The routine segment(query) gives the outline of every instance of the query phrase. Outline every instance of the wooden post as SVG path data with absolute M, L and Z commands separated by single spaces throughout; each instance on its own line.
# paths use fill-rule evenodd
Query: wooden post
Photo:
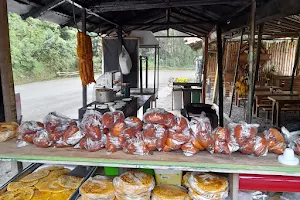
M 258 38 L 257 44 L 256 59 L 256 65 L 254 78 L 253 83 L 254 86 L 251 94 L 252 98 L 254 98 L 255 90 L 255 86 L 258 79 L 258 74 L 260 63 L 261 52 L 262 40 L 262 35 L 263 31 L 264 23 L 262 23 L 259 25 Z
M 204 56 L 203 55 L 204 59 L 203 73 L 202 86 L 202 103 L 206 104 L 205 103 L 206 99 L 206 84 L 207 74 L 208 58 L 208 36 L 205 37 L 205 41 Z
M 5 0 L 1 0 L 0 3 L 0 67 L 1 79 L 2 91 L 4 110 L 4 115 L 5 121 L 12 121 L 17 122 L 16 109 L 14 85 L 14 84 L 12 67 L 10 49 L 9 33 L 8 18 L 7 5 L 7 1 Z
M 82 103 L 83 107 L 87 106 L 87 86 L 83 85 L 85 86 L 82 86 Z M 85 35 L 86 33 L 86 10 L 84 7 L 82 10 L 82 31 Z
M 219 24 L 218 24 L 216 28 L 217 32 L 217 47 L 218 55 L 217 53 L 218 63 L 218 77 L 219 95 L 219 124 L 222 128 L 224 124 L 223 107 L 223 58 L 223 50 L 222 45 L 221 28 Z
M 236 96 L 235 95 L 235 86 L 238 75 L 238 71 L 240 58 L 241 49 L 243 41 L 244 28 L 243 30 L 242 28 L 241 33 L 241 37 L 239 45 L 237 59 L 235 71 L 233 83 L 232 88 L 231 100 L 230 104 L 229 117 L 231 117 L 232 111 L 233 101 L 234 97 L 234 95 L 236 99 L 238 97 Z
M 256 0 L 252 0 L 251 15 L 250 33 L 249 48 L 249 87 L 248 100 L 247 113 L 246 118 L 247 116 L 247 122 L 250 123 L 252 122 L 252 112 L 253 102 L 253 98 L 252 94 L 255 86 L 253 85 L 254 81 L 254 52 L 255 34 L 255 20 L 256 4 Z
M 291 93 L 293 91 L 294 77 L 298 66 L 300 53 L 300 34 L 299 36 L 296 49 L 296 53 L 295 58 L 294 65 L 292 73 L 291 81 L 290 85 L 290 89 Z

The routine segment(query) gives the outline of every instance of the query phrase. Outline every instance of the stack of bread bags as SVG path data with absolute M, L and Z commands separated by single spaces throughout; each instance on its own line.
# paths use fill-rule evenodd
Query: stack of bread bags
M 137 171 L 128 171 L 130 172 L 126 172 L 119 177 L 115 177 L 113 181 L 113 184 L 115 188 L 115 194 L 118 200 L 150 200 L 151 195 L 151 191 L 152 191 L 155 185 L 155 181 L 153 177 L 153 176 L 150 175 L 143 172 Z
M 227 198 L 228 196 L 228 181 L 226 178 L 212 174 L 206 173 L 197 172 L 193 172 L 188 179 L 189 194 L 190 196 L 193 200 L 223 200 Z

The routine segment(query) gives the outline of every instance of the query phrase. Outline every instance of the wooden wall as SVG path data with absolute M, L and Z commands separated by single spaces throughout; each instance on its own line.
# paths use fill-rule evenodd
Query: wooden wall
M 264 68 L 270 68 L 275 65 L 275 74 L 285 76 L 290 76 L 292 72 L 293 65 L 295 57 L 295 51 L 297 43 L 297 40 L 291 41 L 293 40 L 276 40 L 274 41 L 263 41 L 263 44 L 266 49 L 266 53 L 271 55 L 270 60 L 265 63 Z M 233 73 L 235 68 L 237 57 L 236 59 L 239 43 L 240 42 L 227 42 L 225 48 L 223 60 L 224 70 L 224 74 Z M 215 73 L 217 65 L 217 56 L 215 51 L 215 45 L 210 45 L 210 51 L 208 63 L 208 75 Z M 300 75 L 300 70 L 298 70 L 296 75 Z

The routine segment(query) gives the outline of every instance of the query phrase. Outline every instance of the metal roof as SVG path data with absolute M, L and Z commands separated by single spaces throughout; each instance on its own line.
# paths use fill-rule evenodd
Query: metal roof
M 129 33 L 133 30 L 145 30 L 155 32 L 171 28 L 190 35 L 200 37 L 208 35 L 214 28 L 217 23 L 221 24 L 222 29 L 226 32 L 228 36 L 233 36 L 243 27 L 249 26 L 251 0 L 100 0 L 17 0 L 8 0 L 8 11 L 19 13 L 25 19 L 28 17 L 34 17 L 57 23 L 63 26 L 81 27 L 81 19 L 82 7 L 87 8 L 87 31 L 105 34 L 110 34 L 116 31 L 117 26 L 122 26 L 124 32 Z M 257 0 L 257 8 L 256 19 L 258 23 L 265 22 L 265 34 L 285 34 L 298 34 L 300 31 L 300 23 L 299 19 L 300 7 L 299 0 Z

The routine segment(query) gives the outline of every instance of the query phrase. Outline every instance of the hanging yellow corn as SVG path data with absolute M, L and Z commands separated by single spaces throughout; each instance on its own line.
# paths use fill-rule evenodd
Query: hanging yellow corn
M 79 71 L 82 82 L 82 85 L 87 85 L 96 81 L 94 79 L 93 60 L 93 55 L 91 37 L 81 32 L 78 32 L 77 35 L 77 55 L 79 58 Z

